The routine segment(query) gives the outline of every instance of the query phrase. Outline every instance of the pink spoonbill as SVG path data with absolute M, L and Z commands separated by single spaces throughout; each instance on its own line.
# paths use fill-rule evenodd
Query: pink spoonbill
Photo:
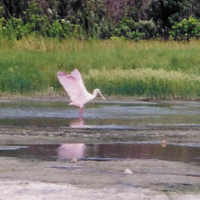
M 105 100 L 105 98 L 102 94 L 100 90 L 101 89 L 94 89 L 93 93 L 92 94 L 88 92 L 85 86 L 81 75 L 78 69 L 74 69 L 70 74 L 66 74 L 65 72 L 60 72 L 62 71 L 57 72 L 57 77 L 60 83 L 63 87 L 64 89 L 67 93 L 70 98 L 71 102 L 70 101 L 69 105 L 73 105 L 79 107 L 79 114 L 80 118 L 82 118 L 82 114 L 84 109 L 84 105 L 95 98 L 96 98 L 97 94 Z

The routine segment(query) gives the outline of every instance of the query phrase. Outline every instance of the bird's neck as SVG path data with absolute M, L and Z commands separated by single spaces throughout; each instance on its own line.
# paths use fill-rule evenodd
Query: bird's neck
M 92 96 L 93 94 L 93 98 L 97 98 L 96 97 L 98 93 L 99 92 L 95 89 L 94 88 L 93 92 Z

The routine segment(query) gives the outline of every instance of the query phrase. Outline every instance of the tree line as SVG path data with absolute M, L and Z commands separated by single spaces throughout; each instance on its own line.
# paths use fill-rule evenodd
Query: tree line
M 41 35 L 47 37 L 56 37 L 60 39 L 64 38 L 75 37 L 82 39 L 94 38 L 103 39 L 113 38 L 114 39 L 119 37 L 133 40 L 162 38 L 167 39 L 171 38 L 175 40 L 189 40 L 192 38 L 200 38 L 200 1 L 196 0 L 1 0 L 0 5 L 0 37 L 5 37 L 19 39 L 31 34 Z

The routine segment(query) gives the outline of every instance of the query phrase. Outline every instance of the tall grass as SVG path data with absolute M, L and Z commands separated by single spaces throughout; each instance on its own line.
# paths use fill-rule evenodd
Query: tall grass
M 88 75 L 86 77 L 89 89 L 93 89 L 90 86 L 103 88 L 106 93 L 110 95 L 114 94 L 118 94 L 125 95 L 130 94 L 136 96 L 143 96 L 157 98 L 169 98 L 173 99 L 178 98 L 185 98 L 189 99 L 192 97 L 198 97 L 200 94 L 200 88 L 197 86 L 200 85 L 200 77 L 195 75 L 189 75 L 183 72 L 169 71 L 162 69 L 155 70 L 148 68 L 146 69 L 143 68 L 139 69 L 121 70 L 123 69 L 105 70 L 105 69 L 101 71 L 97 70 L 90 70 Z
M 172 41 L 165 42 L 163 41 L 144 41 L 136 42 L 121 40 L 108 40 L 102 41 L 96 40 L 82 41 L 73 39 L 69 40 L 60 41 L 56 39 L 50 39 L 30 37 L 17 41 L 12 41 L 0 40 L 0 92 L 18 92 L 22 93 L 32 91 L 45 91 L 49 87 L 53 87 L 60 90 L 60 86 L 56 78 L 56 71 L 61 70 L 68 72 L 77 67 L 82 73 L 86 82 L 87 87 L 90 89 L 97 87 L 101 88 L 103 92 L 109 95 L 125 95 L 148 96 L 158 98 L 194 98 L 200 96 L 200 91 L 199 87 L 200 79 L 200 41 L 192 41 L 188 43 L 180 43 Z

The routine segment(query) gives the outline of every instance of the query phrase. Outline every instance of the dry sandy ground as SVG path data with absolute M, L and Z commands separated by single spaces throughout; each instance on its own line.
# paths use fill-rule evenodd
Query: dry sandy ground
M 125 190 L 120 192 L 115 188 L 93 189 L 82 189 L 75 187 L 71 185 L 64 185 L 58 184 L 37 182 L 23 181 L 5 181 L 0 183 L 1 198 L 0 199 L 5 200 L 58 200 L 56 199 L 63 200 L 119 200 L 177 200 L 196 200 L 200 199 L 200 195 L 196 195 L 188 194 L 184 195 L 180 194 L 167 194 L 155 192 L 147 189 L 133 189 Z

